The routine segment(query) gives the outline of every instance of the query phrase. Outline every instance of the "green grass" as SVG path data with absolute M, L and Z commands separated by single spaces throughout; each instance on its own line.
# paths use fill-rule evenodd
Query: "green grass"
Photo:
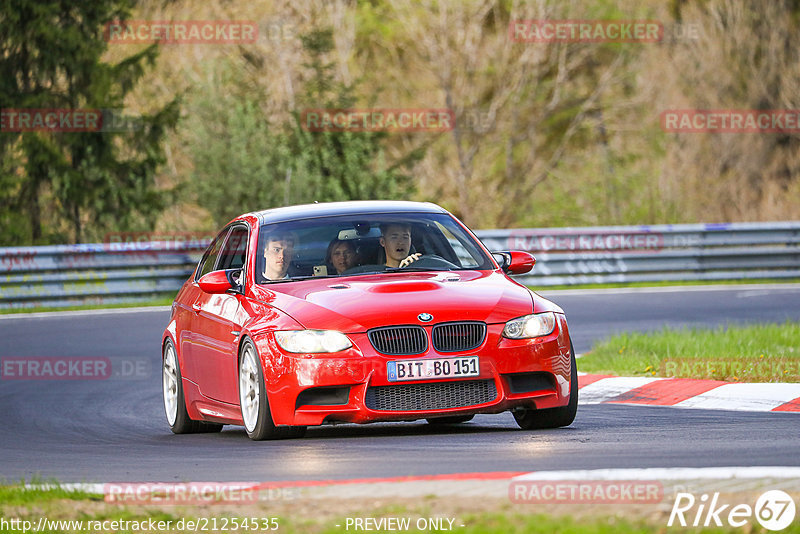
M 286 534 L 338 534 L 345 531 L 346 518 L 388 518 L 409 519 L 409 532 L 417 532 L 416 523 L 419 518 L 453 518 L 453 532 L 468 534 L 500 533 L 507 534 L 549 534 L 555 532 L 566 534 L 631 534 L 655 532 L 705 532 L 738 533 L 742 528 L 723 527 L 715 529 L 666 527 L 667 513 L 656 506 L 637 509 L 613 506 L 558 505 L 544 513 L 546 506 L 515 505 L 502 498 L 492 499 L 479 509 L 455 511 L 441 508 L 454 505 L 452 498 L 428 496 L 386 502 L 382 505 L 345 500 L 283 503 L 270 502 L 238 508 L 228 505 L 212 506 L 122 506 L 104 502 L 101 496 L 63 489 L 51 482 L 49 489 L 26 489 L 23 484 L 0 485 L 0 517 L 7 521 L 14 520 L 29 521 L 33 526 L 43 517 L 50 521 L 82 521 L 83 531 L 72 525 L 50 526 L 46 532 L 84 532 L 94 522 L 119 520 L 144 524 L 149 520 L 168 522 L 169 528 L 161 532 L 187 532 L 176 528 L 181 521 L 202 520 L 210 529 L 215 517 L 217 526 L 228 525 L 227 532 L 250 532 L 254 530 L 232 529 L 231 517 L 241 521 L 248 518 L 277 518 L 278 532 Z M 119 532 L 143 533 L 148 530 L 134 527 L 128 522 L 128 528 L 121 526 Z M 800 534 L 800 521 L 796 521 L 782 533 Z M 747 532 L 767 532 L 751 518 Z M 21 532 L 20 528 L 12 529 L 0 525 L 0 532 Z M 304 504 L 300 511 L 291 507 Z
M 648 333 L 623 333 L 594 345 L 591 351 L 578 360 L 578 367 L 582 372 L 626 376 L 648 376 L 707 379 L 748 382 L 800 382 L 800 323 L 788 322 L 782 324 L 767 324 L 721 327 L 714 329 L 669 329 Z
M 467 534 L 501 533 L 516 534 L 554 534 L 622 534 L 678 532 L 683 533 L 709 532 L 724 533 L 743 533 L 743 528 L 706 528 L 666 527 L 666 520 L 654 523 L 641 520 L 632 520 L 618 517 L 614 515 L 598 516 L 579 520 L 566 516 L 556 517 L 540 513 L 529 515 L 517 514 L 509 515 L 489 513 L 483 513 L 467 518 L 464 528 L 455 527 L 453 532 Z M 796 522 L 780 532 L 786 534 L 795 534 L 800 532 L 800 523 Z M 755 524 L 751 532 L 769 532 Z
M 7 505 L 18 506 L 28 506 L 50 501 L 67 499 L 68 500 L 85 500 L 100 499 L 101 497 L 81 491 L 75 491 L 63 488 L 56 482 L 50 482 L 38 480 L 31 481 L 30 487 L 26 487 L 24 483 L 9 485 L 0 485 L 0 502 L 3 506 Z
M 649 525 L 642 521 L 631 521 L 610 516 L 587 519 L 578 521 L 569 517 L 555 517 L 540 513 L 531 514 L 515 513 L 511 514 L 484 512 L 457 518 L 452 527 L 454 532 L 460 534 L 477 534 L 492 533 L 515 534 L 617 534 L 649 533 L 659 531 L 654 525 Z M 417 513 L 402 513 L 383 517 L 411 517 L 410 526 L 407 532 L 427 532 L 424 530 L 416 530 Z M 345 523 L 341 521 L 342 528 L 330 527 L 320 531 L 325 534 L 339 534 L 345 531 L 344 527 Z M 438 515 L 434 511 L 430 517 Z M 444 522 L 446 529 L 448 524 Z

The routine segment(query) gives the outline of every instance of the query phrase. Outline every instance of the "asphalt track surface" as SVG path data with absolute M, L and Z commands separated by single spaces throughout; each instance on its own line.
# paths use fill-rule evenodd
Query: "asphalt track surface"
M 8 482 L 35 477 L 70 482 L 149 481 L 250 481 L 317 480 L 406 476 L 471 472 L 652 467 L 799 466 L 800 416 L 789 413 L 752 413 L 615 405 L 580 405 L 576 421 L 569 428 L 529 432 L 519 431 L 510 414 L 477 416 L 471 423 L 445 429 L 431 428 L 423 422 L 364 425 L 342 425 L 310 428 L 305 439 L 252 443 L 240 427 L 226 427 L 221 434 L 174 436 L 169 430 L 164 419 L 160 388 L 160 336 L 169 314 L 162 310 L 0 317 L 0 357 L 109 357 L 115 374 L 108 380 L 0 380 L 0 408 L 4 417 L 0 434 L 0 478 Z M 565 308 L 577 352 L 587 351 L 593 341 L 622 330 L 653 330 L 668 326 L 688 326 L 800 320 L 800 285 L 777 287 L 718 287 L 708 290 L 655 291 L 541 292 Z

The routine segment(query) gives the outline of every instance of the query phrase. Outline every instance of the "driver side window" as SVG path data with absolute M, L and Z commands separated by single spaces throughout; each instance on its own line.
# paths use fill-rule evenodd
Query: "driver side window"
M 228 230 L 226 229 L 218 235 L 206 251 L 202 259 L 201 260 L 195 280 L 197 280 L 203 276 L 213 271 L 218 260 L 220 249 Z
M 220 255 L 220 260 L 218 269 L 240 269 L 244 266 L 246 253 L 248 233 L 246 227 L 237 226 L 232 229 L 227 239 Z
M 225 244 L 220 254 L 219 264 L 216 269 L 220 270 L 237 269 L 231 276 L 234 283 L 240 290 L 244 279 L 243 272 L 246 257 L 248 237 L 248 232 L 246 227 L 240 226 L 233 227 L 225 242 Z

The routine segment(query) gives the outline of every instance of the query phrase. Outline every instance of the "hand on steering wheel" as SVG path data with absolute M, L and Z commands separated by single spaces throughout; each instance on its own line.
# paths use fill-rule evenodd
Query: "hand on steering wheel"
M 420 258 L 423 255 L 420 253 L 416 253 L 408 256 L 400 262 L 398 267 L 401 268 L 407 267 L 409 265 Z

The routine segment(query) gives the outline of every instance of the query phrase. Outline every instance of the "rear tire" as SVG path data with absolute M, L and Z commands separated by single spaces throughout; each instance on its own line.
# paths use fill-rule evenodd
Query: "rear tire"
M 223 424 L 191 420 L 186 409 L 180 368 L 172 341 L 165 342 L 162 366 L 162 392 L 166 417 L 171 430 L 174 434 L 221 432 Z
M 240 407 L 243 421 L 248 437 L 255 441 L 271 439 L 298 438 L 305 434 L 306 426 L 276 426 L 273 421 L 270 410 L 265 386 L 264 375 L 261 363 L 252 341 L 248 339 L 243 343 L 240 355 L 239 372 L 239 387 Z
M 469 421 L 473 419 L 474 415 L 466 415 L 464 416 L 453 416 L 434 418 L 430 418 L 426 419 L 427 423 L 434 426 L 445 425 L 452 425 L 464 423 Z
M 568 426 L 573 422 L 576 415 L 578 402 L 578 384 L 577 369 L 574 348 L 570 342 L 570 360 L 571 364 L 570 383 L 570 393 L 569 402 L 566 406 L 539 410 L 533 409 L 526 409 L 513 412 L 514 417 L 520 428 L 526 430 L 555 428 Z

